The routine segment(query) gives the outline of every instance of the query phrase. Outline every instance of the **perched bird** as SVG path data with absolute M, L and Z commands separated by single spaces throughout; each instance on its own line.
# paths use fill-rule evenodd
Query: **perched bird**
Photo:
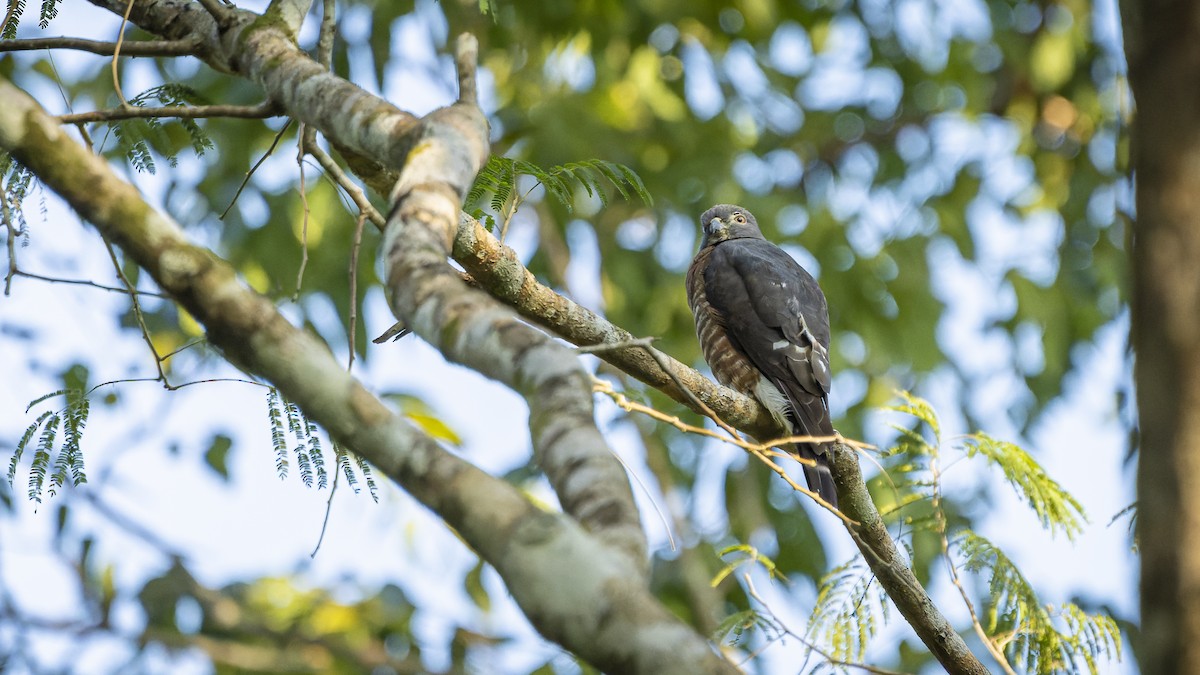
M 758 399 L 783 428 L 793 430 L 796 435 L 830 436 L 834 434 L 828 406 L 830 379 L 828 348 L 830 338 L 827 302 L 817 282 L 790 255 L 764 238 L 752 213 L 740 206 L 721 204 L 708 209 L 700 218 L 703 234 L 702 244 L 685 277 L 689 300 L 704 357 L 719 382 Z M 790 450 L 817 463 L 803 468 L 809 488 L 836 507 L 837 498 L 824 443 L 795 444 Z

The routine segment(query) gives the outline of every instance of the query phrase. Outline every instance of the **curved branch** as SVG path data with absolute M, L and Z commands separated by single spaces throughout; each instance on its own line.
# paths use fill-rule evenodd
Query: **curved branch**
M 464 293 L 458 278 L 437 271 L 445 267 L 444 254 L 451 253 L 494 296 L 514 307 L 519 313 L 579 345 L 627 341 L 636 337 L 544 287 L 481 227 L 458 227 L 458 186 L 446 187 L 440 174 L 408 173 L 408 189 L 421 188 L 414 198 L 401 200 L 390 221 L 393 232 L 411 234 L 427 247 L 421 255 L 427 269 L 401 264 L 408 256 L 401 247 L 394 247 L 398 234 L 390 234 L 391 254 L 397 254 L 393 303 L 399 313 L 446 354 L 472 358 L 466 346 L 443 339 L 438 326 L 450 326 L 461 311 L 493 312 L 498 326 L 516 325 L 507 314 L 483 303 L 476 294 Z M 428 126 L 329 72 L 298 49 L 285 29 L 238 9 L 230 26 L 220 34 L 210 15 L 194 3 L 175 0 L 136 2 L 131 19 L 144 29 L 166 38 L 186 37 L 191 31 L 204 36 L 202 51 L 208 63 L 243 74 L 262 85 L 271 99 L 279 101 L 289 113 L 321 130 L 334 146 L 365 157 L 369 167 L 403 167 L 410 148 L 419 143 L 423 152 Z M 860 523 L 853 535 L 886 590 L 942 665 L 952 673 L 987 673 L 930 599 L 898 551 L 868 493 L 854 453 L 839 445 L 835 448 L 833 473 L 845 514 Z M 670 362 L 675 375 L 726 422 L 761 439 L 783 436 L 758 402 L 707 381 L 699 373 L 677 362 Z M 653 359 L 638 348 L 605 352 L 604 357 L 624 371 L 692 406 Z M 469 365 L 510 382 L 528 392 L 543 382 L 525 379 L 519 364 L 468 361 Z M 427 275 L 438 312 L 412 312 L 428 299 L 407 288 L 395 288 L 395 279 Z M 463 338 L 498 345 L 506 338 L 477 316 L 473 331 L 447 331 Z M 89 0 L 100 7 L 124 10 L 124 0 Z M 470 153 L 442 158 L 473 165 Z M 534 433 L 535 445 L 563 440 Z M 456 166 L 453 176 L 472 169 Z M 531 341 L 524 349 L 541 348 Z
M 529 327 L 510 310 L 482 292 L 469 288 L 447 263 L 464 195 L 488 156 L 488 123 L 472 98 L 433 112 L 421 121 L 418 143 L 394 190 L 392 210 L 381 248 L 393 310 L 409 328 L 436 346 L 448 359 L 468 366 L 513 387 L 525 397 L 530 407 L 530 428 L 535 455 L 559 497 L 564 509 L 602 540 L 622 551 L 641 577 L 648 573 L 646 542 L 628 478 L 595 426 L 591 385 L 575 354 L 542 332 Z M 460 39 L 460 62 L 471 61 L 459 73 L 474 71 L 473 36 Z M 462 97 L 473 95 L 473 74 L 463 75 Z
M 75 142 L 29 96 L 0 77 L 0 147 L 8 151 L 133 259 L 170 295 L 207 327 L 209 339 L 230 361 L 269 380 L 342 443 L 364 457 L 445 520 L 501 574 L 525 613 L 550 637 L 603 670 L 615 672 L 673 673 L 735 673 L 704 640 L 654 599 L 626 556 L 617 554 L 567 516 L 539 510 L 515 488 L 450 453 L 388 409 L 335 361 L 323 342 L 290 324 L 270 302 L 239 282 L 234 269 L 207 249 L 190 244 L 177 224 L 145 203 L 134 187 L 117 177 L 107 163 Z

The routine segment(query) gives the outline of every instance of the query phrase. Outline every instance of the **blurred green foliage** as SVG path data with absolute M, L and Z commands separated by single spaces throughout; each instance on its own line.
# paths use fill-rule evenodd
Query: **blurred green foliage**
M 978 418 L 970 393 L 998 376 L 1015 376 L 1026 386 L 1009 405 L 1016 428 L 1027 429 L 1061 392 L 1064 379 L 1076 366 L 1072 350 L 1124 310 L 1128 140 L 1125 129 L 1123 66 L 1113 32 L 1083 0 L 954 2 L 859 0 L 692 2 L 660 0 L 541 3 L 467 0 L 342 3 L 334 70 L 409 107 L 411 91 L 394 84 L 399 70 L 412 67 L 431 106 L 451 100 L 448 37 L 467 30 L 480 37 L 484 101 L 493 126 L 493 153 L 545 168 L 593 160 L 623 164 L 639 175 L 654 204 L 579 193 L 573 207 L 536 189 L 521 207 L 529 267 L 542 281 L 570 295 L 590 295 L 568 279 L 573 265 L 599 259 L 601 311 L 635 335 L 659 336 L 659 347 L 688 363 L 702 364 L 683 290 L 683 275 L 697 242 L 695 218 L 713 202 L 740 203 L 754 211 L 767 237 L 789 248 L 820 278 L 831 308 L 837 427 L 849 437 L 863 434 L 865 410 L 885 403 L 897 387 L 918 388 L 934 372 L 956 379 L 968 425 L 991 430 L 998 421 Z M 275 120 L 201 120 L 197 126 L 214 145 L 196 160 L 201 170 L 163 171 L 163 201 L 175 219 L 233 263 L 251 286 L 285 304 L 296 290 L 305 203 L 309 260 L 294 310 L 335 348 L 344 348 L 349 309 L 377 284 L 374 234 L 364 237 L 353 294 L 347 273 L 356 223 L 352 208 L 310 161 L 301 185 L 295 159 L 298 128 Z M 797 499 L 757 462 L 735 462 L 721 480 L 727 520 L 717 531 L 687 532 L 684 551 L 660 554 L 654 584 L 666 604 L 702 629 L 751 607 L 743 589 L 731 582 L 699 595 L 687 580 L 719 573 L 721 550 L 755 541 L 784 577 L 817 581 L 831 562 Z M 262 99 L 250 84 L 183 59 L 122 60 L 122 82 L 185 83 L 195 101 L 254 104 Z M 688 503 L 703 460 L 699 441 L 662 424 L 635 420 L 663 494 L 678 492 Z M 980 276 L 989 293 L 977 332 L 1011 347 L 981 354 L 946 341 L 949 269 Z M 103 58 L 61 80 L 44 57 L 11 75 L 22 86 L 36 79 L 59 82 L 74 111 L 117 105 Z M 203 148 L 192 128 L 166 122 L 137 138 L 148 156 L 172 157 Z M 168 351 L 197 335 L 195 323 L 165 302 L 148 308 L 155 344 Z M 115 160 L 129 153 L 129 137 L 102 123 L 88 128 L 97 148 Z M 928 580 L 939 548 L 935 536 L 919 531 L 911 540 L 918 578 Z M 374 348 L 360 327 L 353 347 L 369 364 Z M 896 659 L 907 669 L 927 659 L 905 646 Z M 212 446 L 210 464 L 223 475 L 228 448 Z M 953 526 L 969 523 L 958 504 L 942 505 Z M 246 174 L 273 146 L 275 150 L 237 197 Z M 677 415 L 687 412 L 652 391 L 652 403 Z M 424 40 L 438 48 L 438 62 L 422 61 Z M 877 479 L 870 487 L 886 508 L 888 487 Z M 482 605 L 478 573 L 463 582 Z M 532 472 L 513 469 L 513 482 L 534 481 Z M 331 306 L 343 326 L 328 321 Z

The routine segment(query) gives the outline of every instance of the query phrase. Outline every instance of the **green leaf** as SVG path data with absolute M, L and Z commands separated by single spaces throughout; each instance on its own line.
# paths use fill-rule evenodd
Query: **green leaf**
M 999 440 L 981 432 L 968 437 L 966 444 L 969 456 L 982 455 L 992 464 L 1000 468 L 1006 480 L 1036 513 L 1042 525 L 1053 534 L 1060 530 L 1071 540 L 1082 531 L 1087 518 L 1082 505 L 1047 474 L 1041 466 L 1024 450 L 1017 445 Z
M 205 463 L 219 476 L 225 481 L 229 481 L 228 458 L 229 452 L 232 447 L 232 439 L 228 436 L 224 434 L 217 434 L 212 439 L 208 448 L 204 454 Z

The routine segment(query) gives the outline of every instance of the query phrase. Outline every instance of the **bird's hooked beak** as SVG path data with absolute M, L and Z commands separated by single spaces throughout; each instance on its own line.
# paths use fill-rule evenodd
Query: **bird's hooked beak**
M 706 235 L 712 236 L 724 229 L 724 223 L 720 217 L 714 217 L 705 224 Z

